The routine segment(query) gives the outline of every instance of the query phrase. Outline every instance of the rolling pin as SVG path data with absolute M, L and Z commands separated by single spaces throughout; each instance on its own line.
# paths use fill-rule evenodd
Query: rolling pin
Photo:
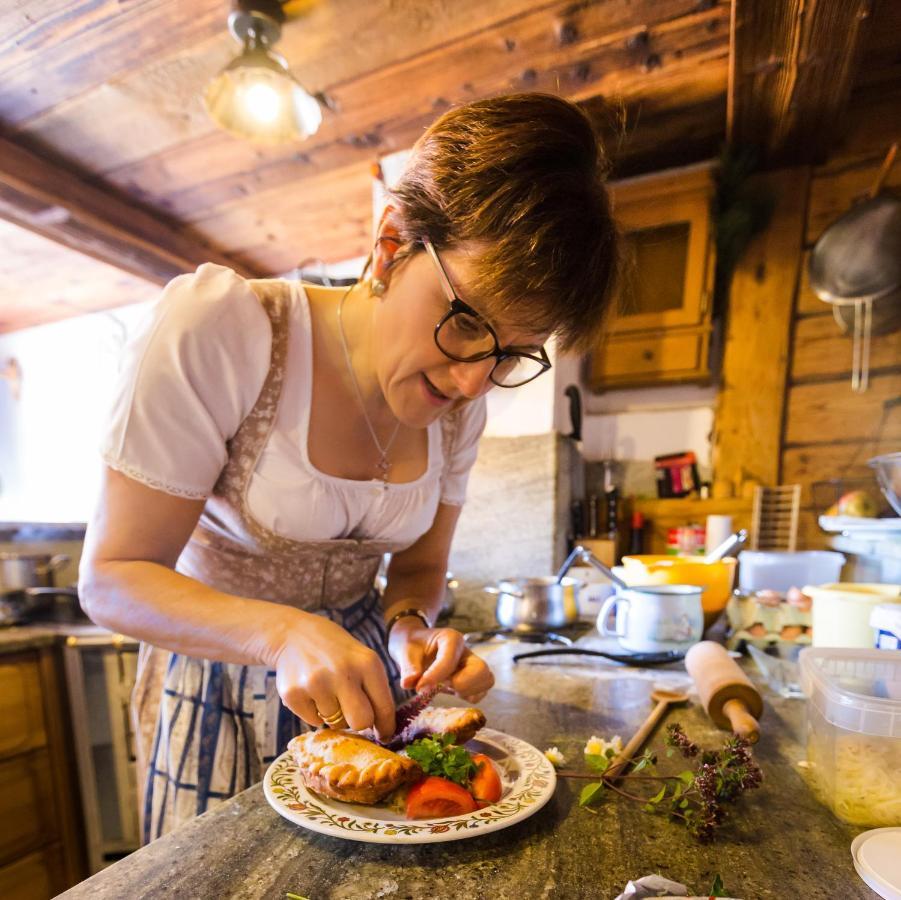
M 759 737 L 758 720 L 763 710 L 762 698 L 749 679 L 721 645 L 711 641 L 703 641 L 690 648 L 685 658 L 686 669 L 694 681 L 704 707 L 711 718 L 718 727 L 728 729 L 752 743 L 756 743 Z

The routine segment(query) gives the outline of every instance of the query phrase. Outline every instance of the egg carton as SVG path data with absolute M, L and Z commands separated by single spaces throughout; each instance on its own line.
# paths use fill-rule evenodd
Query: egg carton
M 729 647 L 734 650 L 743 640 L 761 649 L 775 643 L 785 643 L 798 646 L 809 645 L 811 641 L 812 617 L 810 610 L 801 608 L 784 600 L 775 605 L 770 602 L 760 602 L 756 594 L 740 595 L 734 594 L 727 603 L 726 614 L 730 629 Z

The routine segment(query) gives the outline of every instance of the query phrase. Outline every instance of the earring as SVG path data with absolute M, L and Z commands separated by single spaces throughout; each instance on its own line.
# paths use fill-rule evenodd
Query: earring
M 383 296 L 387 288 L 387 283 L 381 279 L 377 278 L 371 278 L 370 290 L 371 294 L 378 297 Z

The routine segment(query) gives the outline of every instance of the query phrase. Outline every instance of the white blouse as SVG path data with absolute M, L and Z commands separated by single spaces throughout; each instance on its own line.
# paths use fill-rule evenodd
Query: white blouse
M 269 368 L 272 336 L 269 318 L 247 281 L 228 268 L 208 263 L 171 281 L 126 349 L 110 423 L 101 448 L 104 461 L 111 467 L 151 487 L 185 498 L 208 498 L 227 459 L 227 442 L 254 406 Z M 484 398 L 466 405 L 448 459 L 443 458 L 441 421 L 428 426 L 428 470 L 413 482 L 384 485 L 380 480 L 356 481 L 324 474 L 311 464 L 307 449 L 312 389 L 312 337 L 309 302 L 300 282 L 291 282 L 288 347 L 285 377 L 275 425 L 252 476 L 248 494 L 249 509 L 258 522 L 278 534 L 297 541 L 348 538 L 384 539 L 410 545 L 431 526 L 439 502 L 461 506 L 487 413 Z

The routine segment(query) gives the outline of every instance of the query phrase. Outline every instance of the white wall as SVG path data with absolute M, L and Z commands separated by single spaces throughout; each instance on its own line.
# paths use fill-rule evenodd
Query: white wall
M 9 357 L 17 359 L 22 371 L 20 399 L 14 400 L 9 382 L 0 381 L 0 521 L 84 522 L 91 511 L 99 482 L 100 466 L 97 448 L 111 399 L 121 351 L 126 335 L 147 312 L 149 302 L 105 312 L 81 316 L 0 336 L 0 369 Z
M 710 437 L 713 427 L 716 390 L 713 386 L 678 385 L 674 386 L 612 391 L 602 394 L 592 394 L 583 377 L 583 365 L 579 358 L 559 355 L 555 364 L 555 427 L 564 434 L 570 433 L 568 400 L 563 392 L 568 384 L 577 384 L 583 393 L 583 455 L 588 461 L 614 458 L 624 460 L 651 460 L 654 456 L 685 450 L 694 451 L 702 467 L 710 466 Z

